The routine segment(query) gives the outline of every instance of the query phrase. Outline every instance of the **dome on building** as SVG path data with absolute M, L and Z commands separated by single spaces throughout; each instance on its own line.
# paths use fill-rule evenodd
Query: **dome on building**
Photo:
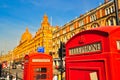
M 21 38 L 20 43 L 24 42 L 24 41 L 32 39 L 32 35 L 29 31 L 27 27 L 26 30 L 22 35 Z

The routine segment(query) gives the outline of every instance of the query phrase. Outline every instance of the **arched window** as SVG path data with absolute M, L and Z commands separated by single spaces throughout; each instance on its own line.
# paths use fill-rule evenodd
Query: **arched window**
M 110 26 L 115 25 L 116 25 L 116 21 L 114 16 L 109 17 L 106 21 L 106 25 Z
M 93 23 L 91 26 L 91 28 L 95 28 L 99 27 L 99 24 L 97 23 Z

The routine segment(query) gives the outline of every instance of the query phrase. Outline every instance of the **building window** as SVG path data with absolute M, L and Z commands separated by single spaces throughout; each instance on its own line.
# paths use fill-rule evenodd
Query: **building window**
M 79 26 L 83 26 L 84 25 L 84 21 L 82 20 L 80 21 L 79 22 Z
M 91 25 L 91 28 L 95 28 L 99 27 L 99 24 L 97 23 L 95 23 Z
M 111 8 L 109 6 L 108 10 L 109 8 L 108 13 L 109 15 L 111 12 Z
M 105 9 L 105 15 L 108 15 L 114 12 L 115 10 L 114 11 L 114 6 L 111 6 Z
M 105 9 L 105 15 L 108 15 L 108 9 Z
M 40 43 L 38 43 L 38 46 L 40 46 Z
M 66 33 L 66 29 L 64 29 L 63 32 L 64 35 Z
M 107 25 L 112 26 L 112 25 L 116 25 L 115 17 L 110 17 L 109 19 L 108 17 L 107 24 Z
M 70 27 L 70 31 L 71 31 L 75 28 L 74 27 L 72 24 Z
M 110 19 L 110 25 L 114 25 L 113 19 Z
M 114 6 L 112 6 L 111 8 L 111 12 L 112 14 L 115 10 L 114 11 Z
M 95 21 L 97 18 L 96 14 L 92 14 L 90 17 L 90 22 Z

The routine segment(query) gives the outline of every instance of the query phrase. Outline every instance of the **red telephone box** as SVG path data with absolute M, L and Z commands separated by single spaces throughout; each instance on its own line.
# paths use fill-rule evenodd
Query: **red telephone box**
M 30 54 L 25 56 L 24 71 L 23 79 L 26 80 L 52 80 L 53 76 L 53 63 L 52 56 L 42 53 L 32 53 Z
M 113 26 L 109 27 L 105 26 L 107 27 L 101 27 L 85 31 L 82 32 L 77 34 L 70 39 L 66 44 L 66 80 L 120 80 L 120 26 Z

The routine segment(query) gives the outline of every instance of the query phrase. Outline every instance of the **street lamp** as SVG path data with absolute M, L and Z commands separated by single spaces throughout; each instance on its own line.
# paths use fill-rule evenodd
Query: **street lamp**
M 119 21 L 118 12 L 118 1 L 116 0 L 114 0 L 115 11 L 116 19 L 116 25 L 119 25 Z

